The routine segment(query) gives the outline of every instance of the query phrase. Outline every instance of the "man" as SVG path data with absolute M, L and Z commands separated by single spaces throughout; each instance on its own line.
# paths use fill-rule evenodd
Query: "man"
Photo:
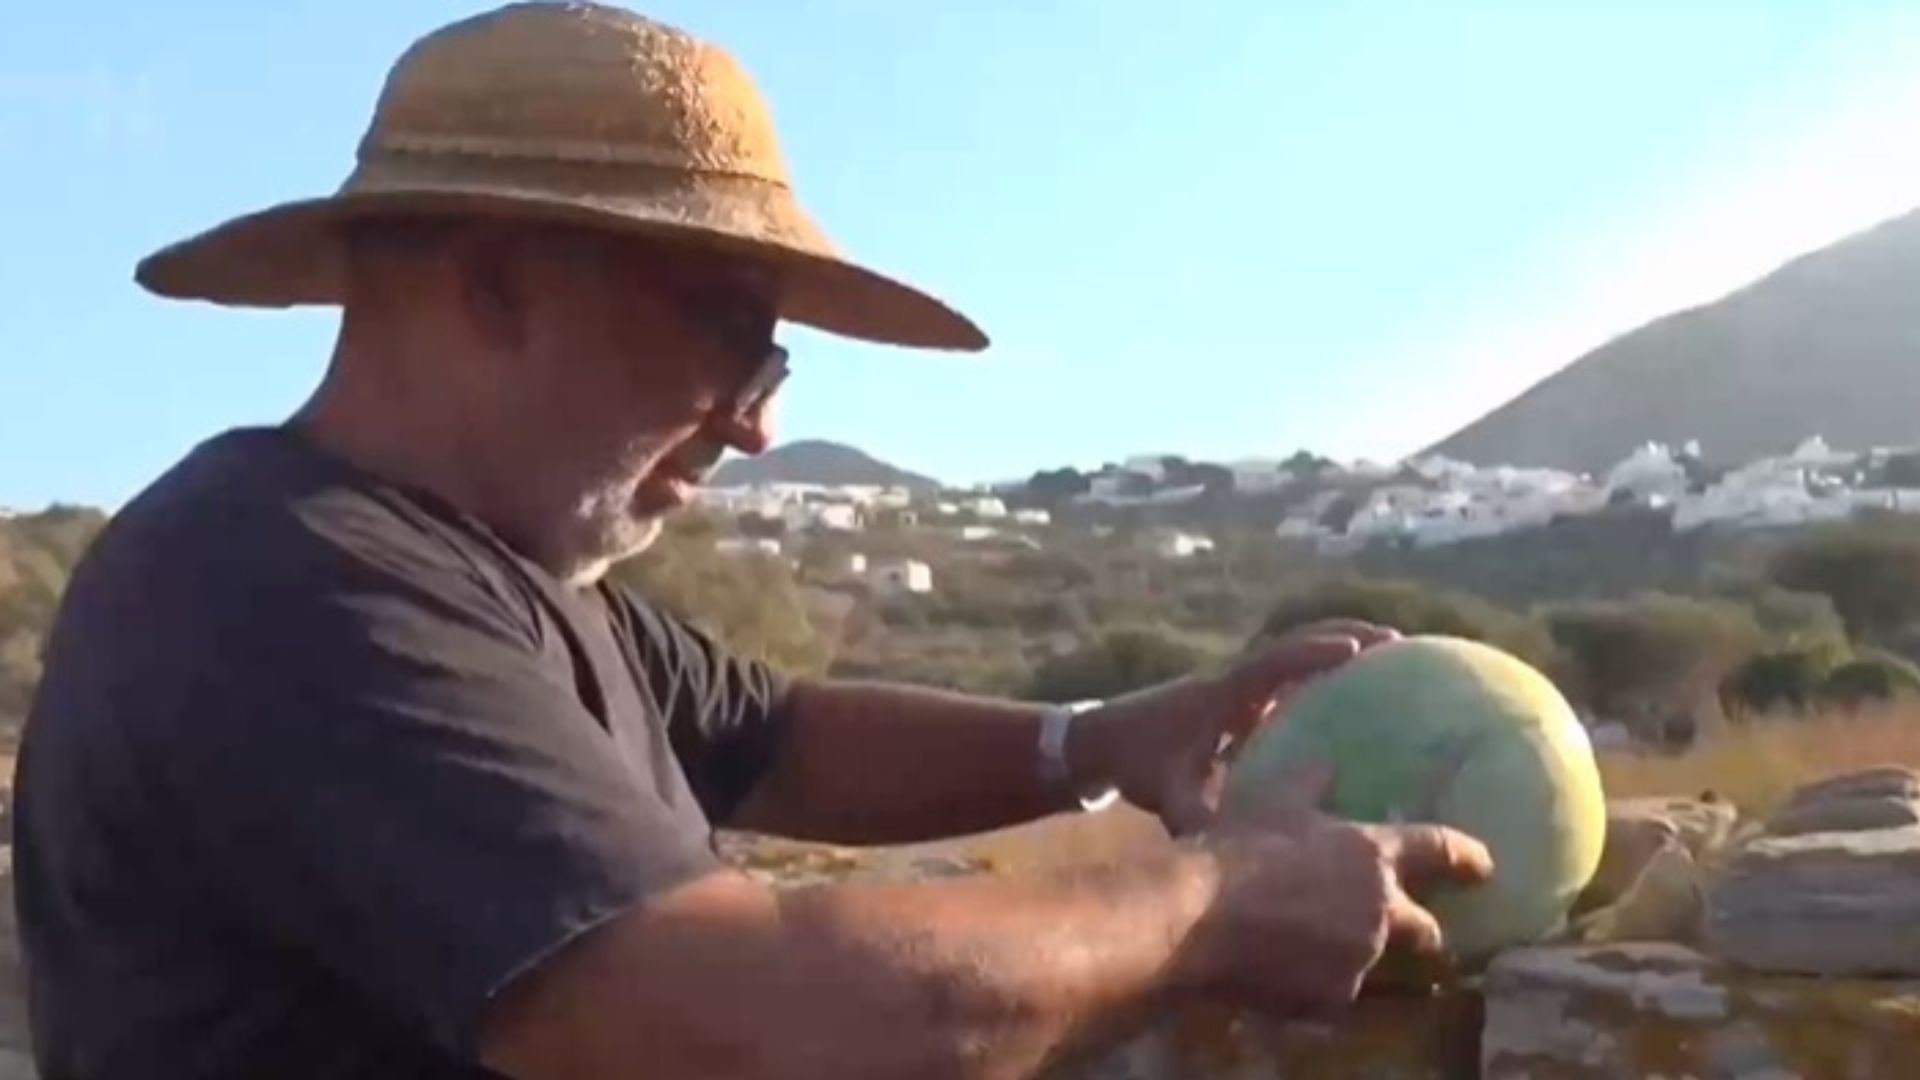
M 1263 821 L 1210 823 L 1204 789 L 1224 734 L 1248 732 L 1275 696 L 1385 634 L 1367 628 L 1293 639 L 1216 676 L 1180 681 L 1077 713 L 898 686 L 786 680 L 607 582 L 607 567 L 641 550 L 726 450 L 761 451 L 786 354 L 771 342 L 779 318 L 890 344 L 975 350 L 985 337 L 944 303 L 841 258 L 793 202 L 760 99 L 726 55 L 617 8 L 538 4 L 509 7 L 429 34 L 395 65 L 343 191 L 241 218 L 154 254 L 137 274 L 156 293 L 236 304 L 340 303 L 344 319 L 326 379 L 290 422 L 211 438 L 119 512 L 73 577 L 18 766 L 16 867 L 37 1054 L 46 1077 L 329 1076 L 1019 1076 L 1120 1032 L 1163 1003 L 1203 995 L 1284 1012 L 1337 1007 L 1392 942 L 1431 952 L 1440 933 L 1405 889 L 1489 872 L 1482 847 L 1438 828 L 1366 829 L 1314 817 L 1301 794 Z M 777 894 L 719 864 L 709 841 L 714 824 L 858 844 L 952 835 L 1066 812 L 1108 789 L 1157 814 L 1185 841 L 1131 862 L 1042 876 L 826 886 Z

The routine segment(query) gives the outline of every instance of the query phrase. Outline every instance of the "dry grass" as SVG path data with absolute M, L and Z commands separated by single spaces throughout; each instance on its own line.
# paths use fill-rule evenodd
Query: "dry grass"
M 1920 768 L 1920 704 L 1908 702 L 1851 714 L 1781 718 L 1733 728 L 1679 755 L 1605 753 L 1600 762 L 1608 796 L 1695 795 L 1709 789 L 1731 800 L 1745 812 L 1763 814 L 1774 808 L 1793 788 L 1808 781 L 1851 770 L 1887 764 Z

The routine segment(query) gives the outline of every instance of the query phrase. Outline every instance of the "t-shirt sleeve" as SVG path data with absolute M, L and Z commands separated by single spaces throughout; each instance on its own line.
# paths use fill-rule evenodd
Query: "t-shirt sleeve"
M 700 626 L 663 610 L 627 586 L 615 588 L 634 634 L 648 687 L 667 718 L 673 748 L 688 777 L 690 787 L 710 820 L 724 825 L 772 767 L 789 728 L 788 693 L 792 679 L 768 663 L 737 653 Z
M 231 569 L 237 580 L 221 588 L 198 679 L 167 745 L 153 748 L 209 905 L 267 947 L 305 956 L 390 1014 L 412 1018 L 453 1053 L 471 1057 L 486 1004 L 508 981 L 579 934 L 654 895 L 718 866 L 705 836 L 689 835 L 641 786 L 564 674 L 543 661 L 539 625 L 474 567 L 414 545 L 336 545 L 291 535 L 271 538 L 272 566 Z

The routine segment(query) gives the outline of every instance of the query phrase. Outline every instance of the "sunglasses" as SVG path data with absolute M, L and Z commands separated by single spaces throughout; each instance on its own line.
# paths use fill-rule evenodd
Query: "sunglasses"
M 767 303 L 754 298 L 745 289 L 732 288 L 694 291 L 682 290 L 679 294 L 680 304 L 694 320 L 706 328 L 734 356 L 759 356 L 747 379 L 734 394 L 729 406 L 734 419 L 744 419 L 767 402 L 777 391 L 788 375 L 789 350 L 772 340 L 778 316 Z
M 787 377 L 789 352 L 785 347 L 774 342 L 764 345 L 766 351 L 755 371 L 736 393 L 731 406 L 734 418 L 743 420 L 765 404 L 774 394 Z

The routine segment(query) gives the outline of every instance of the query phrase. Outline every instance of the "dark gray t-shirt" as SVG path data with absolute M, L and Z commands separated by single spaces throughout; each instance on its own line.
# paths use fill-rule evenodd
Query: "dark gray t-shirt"
M 567 589 L 474 521 L 429 497 L 382 483 L 313 449 L 289 429 L 231 431 L 204 444 L 115 516 L 76 571 L 48 647 L 44 680 L 22 742 L 15 802 L 16 898 L 37 1056 L 47 1080 L 117 1077 L 470 1077 L 482 1009 L 507 980 L 586 929 L 716 865 L 709 821 L 723 821 L 765 771 L 781 730 L 782 680 L 616 586 L 584 594 Z

